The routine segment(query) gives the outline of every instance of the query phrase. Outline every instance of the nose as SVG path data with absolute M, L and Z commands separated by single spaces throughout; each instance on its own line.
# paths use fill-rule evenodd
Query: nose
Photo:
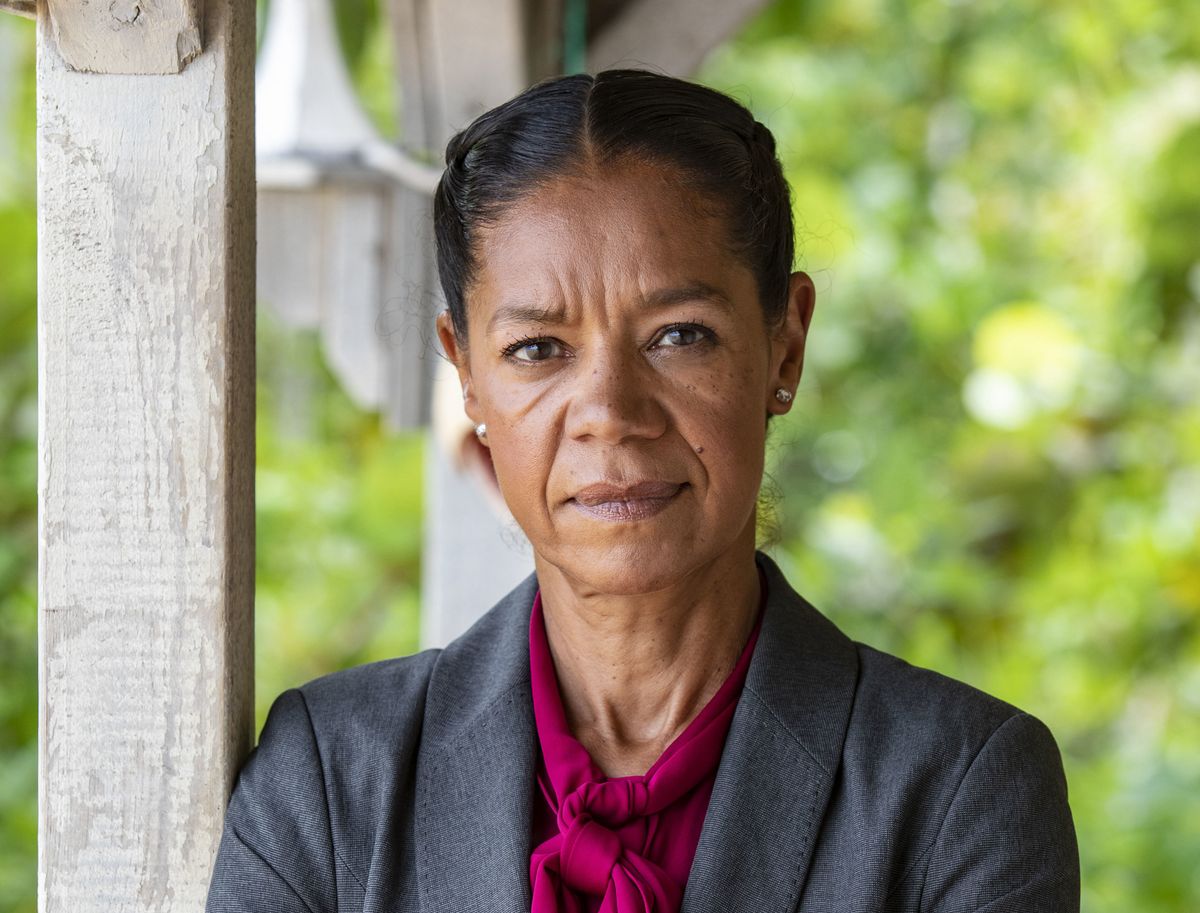
M 667 426 L 667 416 L 661 402 L 663 380 L 648 364 L 635 347 L 610 340 L 589 347 L 581 358 L 573 377 L 567 421 L 569 435 L 578 438 L 591 437 L 609 444 L 618 444 L 630 438 L 642 437 L 652 439 L 663 434 Z

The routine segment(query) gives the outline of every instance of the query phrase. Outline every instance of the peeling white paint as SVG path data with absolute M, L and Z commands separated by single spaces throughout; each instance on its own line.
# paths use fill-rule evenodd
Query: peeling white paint
M 73 0 L 46 0 L 53 34 L 60 57 L 69 69 L 83 72 L 109 74 L 178 74 L 203 51 L 201 24 L 204 0 L 102 0 L 90 3 Z

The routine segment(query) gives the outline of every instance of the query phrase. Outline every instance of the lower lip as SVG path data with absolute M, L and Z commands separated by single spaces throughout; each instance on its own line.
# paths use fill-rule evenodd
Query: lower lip
M 611 521 L 634 521 L 646 519 L 655 515 L 666 509 L 678 496 L 685 486 L 681 486 L 674 494 L 666 497 L 645 498 L 602 502 L 592 505 L 587 505 L 575 500 L 570 501 L 573 506 L 590 517 Z

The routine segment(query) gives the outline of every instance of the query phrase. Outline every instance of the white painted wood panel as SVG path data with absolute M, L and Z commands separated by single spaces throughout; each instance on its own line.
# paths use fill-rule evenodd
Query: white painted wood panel
M 229 789 L 253 737 L 254 397 L 254 201 L 253 104 L 254 4 L 251 0 L 208 0 L 203 27 L 206 48 L 177 75 L 106 75 L 71 71 L 60 56 L 49 18 L 40 15 L 37 28 L 39 359 L 39 907 L 46 912 L 202 910 Z
M 114 74 L 176 74 L 201 52 L 203 32 L 201 25 L 204 0 L 106 0 L 94 3 L 77 0 L 44 0 L 42 9 L 47 10 L 58 54 L 68 68 L 88 72 Z M 207 0 L 217 4 L 223 0 Z

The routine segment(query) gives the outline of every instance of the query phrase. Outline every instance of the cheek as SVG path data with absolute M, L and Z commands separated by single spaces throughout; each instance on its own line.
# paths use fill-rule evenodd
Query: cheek
M 680 429 L 703 466 L 709 482 L 710 496 L 725 504 L 756 498 L 762 475 L 765 440 L 765 409 L 761 398 L 762 377 L 751 368 L 739 366 L 713 375 L 689 385 L 688 398 L 679 402 Z
M 539 420 L 539 413 L 534 410 L 520 416 L 493 411 L 496 433 L 490 431 L 492 460 L 501 493 L 515 520 L 528 531 L 542 523 L 546 510 L 545 498 L 548 478 L 554 461 L 556 444 L 550 431 L 553 422 Z
M 709 439 L 716 448 L 723 441 L 722 448 L 753 452 L 756 444 L 762 444 L 762 425 L 766 415 L 761 400 L 762 379 L 753 368 L 744 364 L 733 364 L 721 369 L 698 373 L 681 389 L 677 405 L 677 415 L 686 416 L 690 434 Z M 700 439 L 692 443 L 708 447 L 704 440 Z
M 545 516 L 547 484 L 558 446 L 553 388 L 530 383 L 506 382 L 503 371 L 481 370 L 477 372 L 476 395 L 489 424 L 491 458 L 501 492 L 513 516 L 523 528 L 537 527 Z
M 536 513 L 536 505 L 541 503 L 549 461 L 546 448 L 541 441 L 530 440 L 527 435 L 522 434 L 520 426 L 507 426 L 502 435 L 497 435 L 492 442 L 492 459 L 500 489 L 515 518 L 519 520 Z
M 741 502 L 749 496 L 756 497 L 763 470 L 764 439 L 759 426 L 730 422 L 711 430 L 705 438 L 697 438 L 703 450 L 697 456 L 703 464 L 713 496 L 722 501 Z

